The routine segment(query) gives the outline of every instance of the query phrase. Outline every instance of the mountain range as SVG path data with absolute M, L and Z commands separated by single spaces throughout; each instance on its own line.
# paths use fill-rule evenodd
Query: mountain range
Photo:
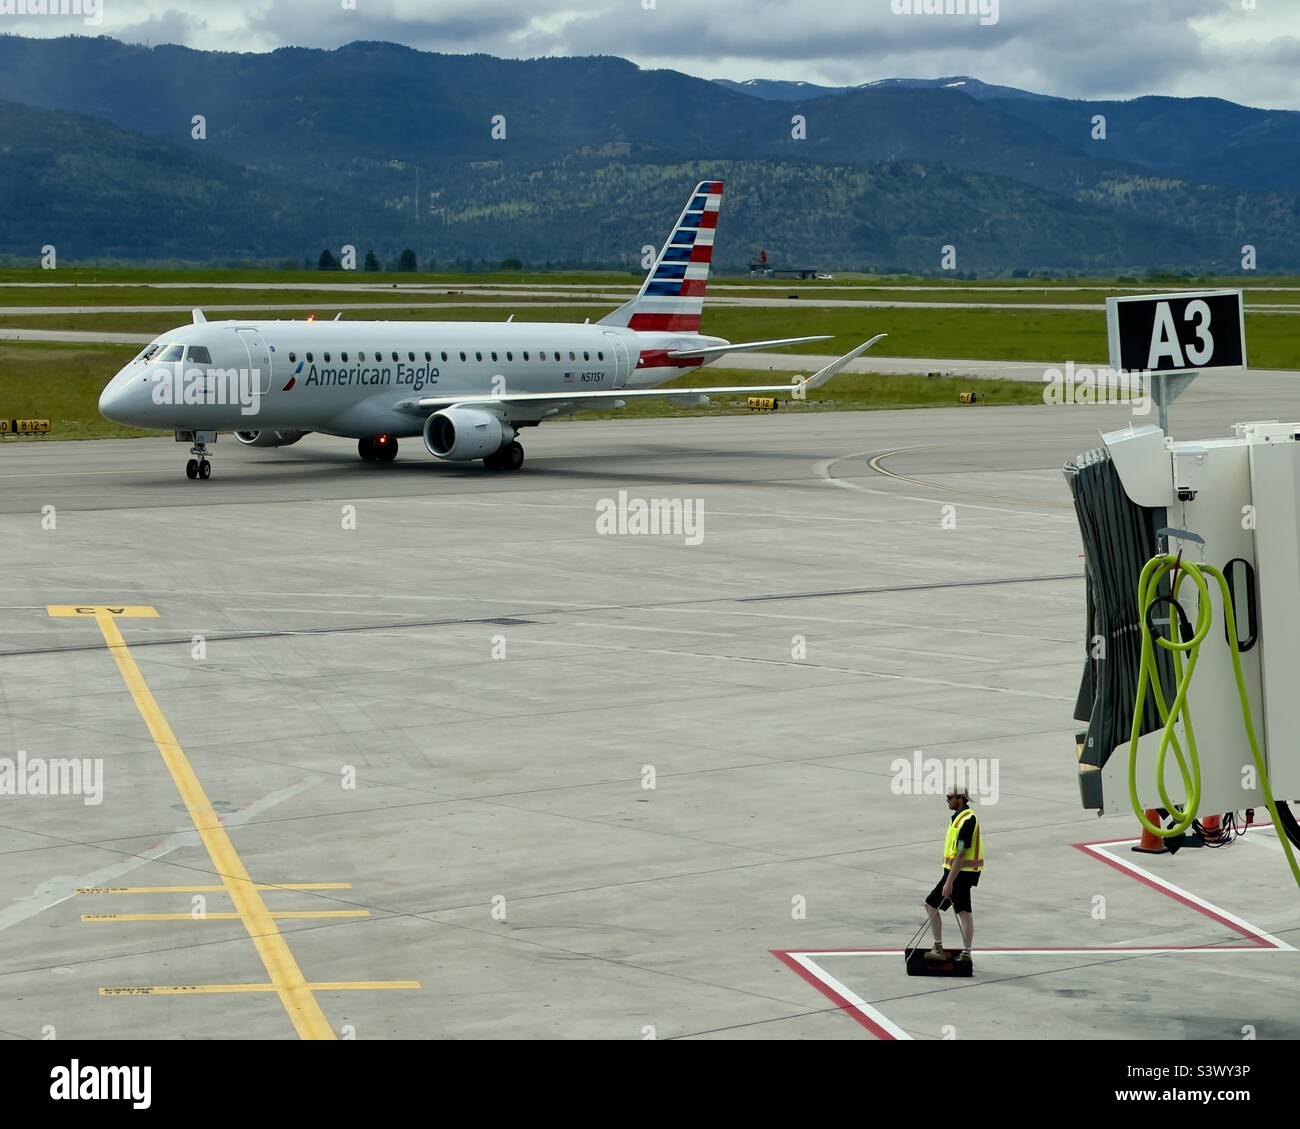
M 716 260 L 723 269 L 741 269 L 763 245 L 776 263 L 836 270 L 938 274 L 943 246 L 953 245 L 961 273 L 987 276 L 1046 271 L 1118 273 L 1156 268 L 1229 273 L 1240 269 L 1243 244 L 1255 245 L 1263 272 L 1300 269 L 1300 113 L 1249 108 L 1215 99 L 1141 98 L 1125 102 L 1086 102 L 1039 95 L 966 77 L 885 80 L 842 89 L 783 82 L 715 82 L 607 56 L 518 60 L 427 53 L 388 43 L 358 42 L 333 50 L 286 48 L 264 54 L 205 52 L 177 46 L 135 47 L 106 38 L 31 39 L 0 35 L 0 255 L 33 262 L 46 242 L 59 247 L 61 261 L 314 262 L 323 247 L 375 247 L 383 260 L 409 245 L 423 264 L 467 268 L 514 256 L 529 266 L 638 267 L 644 245 L 660 243 L 695 180 L 720 176 L 729 182 Z

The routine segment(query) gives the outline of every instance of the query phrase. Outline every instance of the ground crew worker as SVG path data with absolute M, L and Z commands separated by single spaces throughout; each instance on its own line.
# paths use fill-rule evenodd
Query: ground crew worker
M 981 832 L 976 815 L 969 805 L 969 798 L 965 790 L 954 786 L 948 789 L 947 800 L 952 815 L 944 846 L 943 876 L 925 901 L 934 941 L 933 948 L 924 955 L 927 960 L 947 960 L 942 943 L 942 920 L 939 909 L 944 899 L 951 899 L 965 946 L 956 960 L 970 962 L 974 933 L 970 890 L 977 884 L 984 864 Z

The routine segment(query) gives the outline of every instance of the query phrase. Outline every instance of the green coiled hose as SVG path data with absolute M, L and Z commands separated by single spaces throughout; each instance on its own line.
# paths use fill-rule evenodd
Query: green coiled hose
M 1240 656 L 1234 608 L 1229 585 L 1222 571 L 1206 564 L 1195 564 L 1170 554 L 1154 556 L 1144 567 L 1138 583 L 1138 606 L 1143 623 L 1141 655 L 1129 750 L 1129 789 L 1133 810 L 1143 828 L 1162 839 L 1176 837 L 1191 828 L 1198 814 L 1201 794 L 1201 771 L 1188 697 L 1203 641 L 1208 637 L 1214 616 L 1206 575 L 1215 579 L 1219 587 L 1245 731 L 1269 810 L 1296 883 L 1300 887 L 1300 869 L 1280 819 L 1254 726 Z M 1164 725 L 1156 763 L 1156 778 L 1163 807 L 1174 817 L 1174 825 L 1166 830 L 1149 822 L 1137 794 L 1137 767 L 1141 722 L 1148 687 L 1152 693 Z M 1198 591 L 1196 624 L 1190 638 L 1185 640 L 1173 613 L 1184 616 L 1177 599 L 1179 589 L 1189 576 Z M 1175 573 L 1168 600 L 1171 605 L 1169 638 L 1155 636 L 1149 616 L 1152 606 L 1165 598 L 1159 596 L 1160 585 L 1171 573 Z M 1166 703 L 1159 676 L 1155 646 L 1170 651 L 1174 670 L 1176 691 L 1172 706 Z M 1170 799 L 1165 784 L 1165 764 L 1169 750 L 1173 749 L 1187 801 L 1181 808 Z M 1181 718 L 1187 739 L 1186 755 L 1174 727 Z

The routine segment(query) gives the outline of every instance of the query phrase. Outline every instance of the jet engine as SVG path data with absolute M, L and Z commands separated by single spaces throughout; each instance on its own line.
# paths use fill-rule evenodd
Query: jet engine
M 514 429 L 492 413 L 468 408 L 449 408 L 431 414 L 426 421 L 423 431 L 423 440 L 428 451 L 436 457 L 451 461 L 469 461 L 493 455 L 513 438 Z

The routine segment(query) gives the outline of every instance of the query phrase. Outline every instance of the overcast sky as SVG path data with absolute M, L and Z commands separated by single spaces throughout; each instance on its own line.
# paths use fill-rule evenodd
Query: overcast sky
M 129 42 L 178 43 L 206 49 L 262 51 L 285 45 L 336 47 L 356 39 L 391 40 L 424 50 L 505 56 L 613 54 L 647 67 L 668 67 L 706 78 L 780 78 L 843 86 L 889 77 L 933 77 L 968 74 L 990 82 L 1072 97 L 1105 98 L 1155 94 L 1219 96 L 1246 104 L 1300 109 L 1300 0 L 580 0 L 205 0 L 182 4 L 161 0 L 102 0 L 102 25 L 86 27 L 77 16 L 0 15 L 0 29 L 28 35 L 107 34 Z M 944 3 L 971 6 L 996 4 L 997 22 L 982 23 L 979 15 L 903 14 L 893 9 Z M 3 11 L 39 0 L 0 0 Z

